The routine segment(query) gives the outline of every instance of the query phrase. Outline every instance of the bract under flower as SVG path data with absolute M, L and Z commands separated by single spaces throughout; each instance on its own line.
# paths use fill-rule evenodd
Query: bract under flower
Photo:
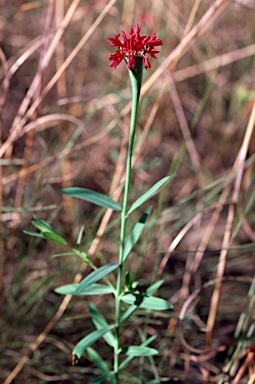
M 157 37 L 156 33 L 153 33 L 152 38 L 148 35 L 140 36 L 141 27 L 137 23 L 135 28 L 130 28 L 129 37 L 127 37 L 126 33 L 121 29 L 122 41 L 120 39 L 120 34 L 118 34 L 113 38 L 108 39 L 109 44 L 118 48 L 115 53 L 109 55 L 109 60 L 111 61 L 110 66 L 116 68 L 124 58 L 127 62 L 128 69 L 131 70 L 136 64 L 136 56 L 142 57 L 145 68 L 149 69 L 151 66 L 147 56 L 154 58 L 156 58 L 156 54 L 160 52 L 154 47 L 157 46 L 163 45 L 162 40 Z

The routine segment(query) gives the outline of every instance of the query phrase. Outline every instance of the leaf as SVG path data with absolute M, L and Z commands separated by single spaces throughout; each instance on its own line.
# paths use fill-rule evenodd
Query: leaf
M 126 354 L 126 355 L 135 357 L 139 356 L 151 356 L 159 353 L 158 352 L 156 349 L 143 346 L 131 346 L 127 347 L 122 347 L 120 353 Z
M 100 384 L 105 382 L 105 380 L 111 381 L 111 382 L 115 384 L 116 382 L 115 378 L 111 376 L 114 376 L 114 372 L 111 371 L 111 372 L 105 374 L 101 376 L 90 382 L 90 384 Z
M 73 252 L 69 252 L 58 254 L 56 254 L 52 256 L 53 258 L 60 257 L 67 257 L 71 256 L 73 257 L 75 255 L 79 256 L 83 261 L 89 265 L 91 265 L 90 262 L 89 258 L 88 257 L 85 253 L 80 251 L 73 248 L 72 247 Z
M 53 258 L 60 257 L 74 256 L 74 253 L 72 252 L 65 252 L 67 253 L 55 254 L 52 256 Z
M 84 228 L 86 227 L 82 226 L 79 232 L 76 244 L 77 244 L 78 247 L 80 245 L 84 230 Z
M 133 305 L 129 305 L 131 306 L 125 311 L 120 320 L 121 324 L 122 323 L 125 321 L 137 310 L 138 306 L 134 304 Z M 150 296 L 153 295 L 156 290 L 163 284 L 164 280 L 161 280 L 151 285 L 146 291 L 146 295 Z
M 87 352 L 89 359 L 98 367 L 101 372 L 101 373 L 105 374 L 110 372 L 108 366 L 98 353 L 98 352 L 93 349 L 94 348 L 88 347 L 86 352 Z
M 114 328 L 114 325 L 109 325 L 105 327 L 95 331 L 86 336 L 78 342 L 78 343 L 73 350 L 72 354 L 77 356 L 78 360 L 82 356 L 83 352 L 95 342 L 99 339 L 106 333 L 110 331 L 110 330 Z
M 124 360 L 123 361 L 120 365 L 119 368 L 119 370 L 121 370 L 126 367 L 129 363 L 131 361 L 132 361 L 135 356 L 131 355 L 133 356 L 129 356 Z M 156 336 L 154 335 L 152 336 L 140 345 L 141 347 L 145 347 L 149 345 L 151 342 L 155 340 Z
M 27 234 L 29 234 L 33 236 L 40 237 L 58 244 L 66 245 L 68 244 L 65 239 L 58 234 L 52 227 L 52 226 L 43 220 L 41 220 L 36 216 L 34 216 L 34 220 L 32 222 L 35 228 L 36 228 L 41 231 L 41 235 L 33 232 L 27 232 Z
M 42 232 L 43 237 L 47 240 L 51 241 L 58 244 L 66 245 L 68 244 L 65 239 L 61 237 L 61 236 L 54 232 L 49 232 L 43 231 L 45 232 Z
M 44 236 L 40 233 L 31 231 L 23 230 L 24 233 L 28 235 L 40 238 L 44 238 Z
M 34 216 L 34 220 L 32 222 L 33 225 L 42 232 L 48 232 L 57 234 L 57 233 L 50 224 L 49 224 L 43 220 L 39 219 L 35 214 Z
M 152 209 L 150 206 L 142 216 L 133 229 L 133 230 L 125 246 L 123 258 L 123 261 L 125 261 L 137 242 L 142 232 L 145 225 L 146 220 Z
M 121 317 L 120 322 L 121 323 L 123 323 L 125 321 L 137 310 L 138 306 L 136 305 L 132 305 L 129 307 L 128 308 Z
M 146 290 L 146 295 L 150 296 L 154 294 L 156 290 L 158 290 L 160 287 L 164 282 L 164 280 L 160 280 L 158 281 L 153 284 L 148 288 Z
M 152 197 L 158 190 L 158 189 L 170 179 L 170 176 L 166 176 L 168 177 L 165 177 L 159 181 L 144 194 L 133 203 L 128 212 L 128 215 L 140 206 L 146 201 Z
M 111 264 L 107 264 L 104 266 L 91 273 L 81 281 L 78 285 L 76 290 L 76 294 L 80 294 L 94 283 L 101 279 L 108 274 L 114 270 L 118 267 L 118 263 L 109 263 Z
M 104 327 L 108 326 L 108 324 L 106 320 L 103 315 L 99 312 L 95 306 L 90 303 L 88 305 L 92 320 L 97 329 L 100 329 Z M 112 347 L 114 347 L 115 343 L 115 339 L 112 333 L 113 332 L 108 332 L 103 336 L 106 342 Z
M 117 211 L 121 211 L 121 207 L 120 204 L 111 198 L 103 194 L 94 191 L 89 189 L 76 187 L 70 187 L 72 188 L 67 188 L 60 190 L 60 193 L 64 194 L 84 200 L 106 208 L 110 208 Z
M 62 286 L 59 287 L 54 290 L 56 293 L 60 294 L 85 295 L 98 295 L 109 294 L 113 293 L 112 288 L 109 286 L 101 284 L 93 284 L 89 287 L 81 292 L 77 294 L 76 291 L 79 284 L 75 283 L 77 284 L 69 284 Z
M 151 309 L 156 310 L 165 310 L 172 309 L 173 305 L 163 299 L 151 296 L 138 295 L 128 294 L 127 294 L 122 297 L 122 301 L 126 303 L 131 305 L 135 305 L 141 308 Z

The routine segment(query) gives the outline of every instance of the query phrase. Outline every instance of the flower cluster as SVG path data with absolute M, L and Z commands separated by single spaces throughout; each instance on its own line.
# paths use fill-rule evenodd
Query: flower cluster
M 120 35 L 119 33 L 113 38 L 108 39 L 109 44 L 118 48 L 115 53 L 109 55 L 109 60 L 111 61 L 110 66 L 116 68 L 124 58 L 127 62 L 128 69 L 131 70 L 136 65 L 136 61 L 135 57 L 142 57 L 145 68 L 148 69 L 152 66 L 151 65 L 147 57 L 147 55 L 153 58 L 156 58 L 156 54 L 160 52 L 153 47 L 163 45 L 162 40 L 157 37 L 156 33 L 153 33 L 152 38 L 148 35 L 144 36 L 140 36 L 141 27 L 137 23 L 135 28 L 130 28 L 129 37 L 127 37 L 126 33 L 121 29 L 122 41 L 119 39 Z

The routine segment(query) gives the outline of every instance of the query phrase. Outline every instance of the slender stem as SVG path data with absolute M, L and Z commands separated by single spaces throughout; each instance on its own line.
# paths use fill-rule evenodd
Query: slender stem
M 129 194 L 131 170 L 133 149 L 135 133 L 136 129 L 137 113 L 140 93 L 142 76 L 142 61 L 139 57 L 136 60 L 137 63 L 136 66 L 133 70 L 129 70 L 129 72 L 132 88 L 132 107 L 130 124 L 129 141 L 127 156 L 125 182 L 123 202 L 121 216 L 120 244 L 119 255 L 119 263 L 117 281 L 115 303 L 116 336 L 114 352 L 114 368 L 116 383 L 117 384 L 119 383 L 119 354 L 120 322 L 121 313 L 120 309 L 121 301 L 123 266 L 123 262 L 125 243 L 126 227 L 128 207 L 128 198 Z

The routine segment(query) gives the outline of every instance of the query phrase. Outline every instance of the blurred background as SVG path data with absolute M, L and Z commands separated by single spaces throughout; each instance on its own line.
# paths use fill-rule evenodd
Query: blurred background
M 253 131 L 255 115 L 254 99 L 255 9 L 254 0 L 71 0 L 12 1 L 0 0 L 0 78 L 1 82 L 0 101 L 0 213 L 0 318 L 1 338 L 0 381 L 4 383 L 86 383 L 97 375 L 97 370 L 85 355 L 76 366 L 71 366 L 71 352 L 75 343 L 93 329 L 84 297 L 63 298 L 53 290 L 60 285 L 71 283 L 82 267 L 77 257 L 52 257 L 68 251 L 64 246 L 29 236 L 22 231 L 33 231 L 31 223 L 35 215 L 51 224 L 70 244 L 75 244 L 82 225 L 85 231 L 81 246 L 98 266 L 118 259 L 119 217 L 115 214 L 104 217 L 105 211 L 89 203 L 59 194 L 60 189 L 72 186 L 88 188 L 120 199 L 129 125 L 131 90 L 127 69 L 124 62 L 115 69 L 109 67 L 108 55 L 115 50 L 106 42 L 123 28 L 126 32 L 137 23 L 142 27 L 141 35 L 156 33 L 164 42 L 157 59 L 151 59 L 152 68 L 144 73 L 135 148 L 130 200 L 133 201 L 164 176 L 171 175 L 171 181 L 163 190 L 132 215 L 131 222 L 135 223 L 151 204 L 153 212 L 142 236 L 128 260 L 133 279 L 140 279 L 145 288 L 156 279 L 165 279 L 158 295 L 175 305 L 172 313 L 137 312 L 123 336 L 123 343 L 138 343 L 146 335 L 158 335 L 153 345 L 161 353 L 153 360 L 133 360 L 123 377 L 126 383 L 172 382 L 185 383 L 255 383 L 254 350 L 254 275 L 255 271 L 254 154 L 255 143 Z M 89 299 L 111 320 L 113 302 L 97 296 Z M 109 351 L 102 341 L 96 344 L 102 356 L 109 362 Z

